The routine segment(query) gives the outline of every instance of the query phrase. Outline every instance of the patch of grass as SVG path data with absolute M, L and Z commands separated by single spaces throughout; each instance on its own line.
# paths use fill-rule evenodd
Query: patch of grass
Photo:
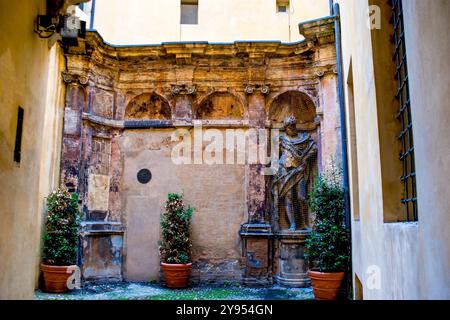
M 216 288 L 205 291 L 204 299 L 211 300 L 221 300 L 231 297 L 229 296 L 234 296 L 240 294 L 240 292 L 236 290 L 225 288 Z
M 148 300 L 223 300 L 229 298 L 233 296 L 239 296 L 243 293 L 240 290 L 224 288 L 209 288 L 211 289 L 199 290 L 188 289 L 186 290 L 169 290 L 165 293 L 147 297 Z

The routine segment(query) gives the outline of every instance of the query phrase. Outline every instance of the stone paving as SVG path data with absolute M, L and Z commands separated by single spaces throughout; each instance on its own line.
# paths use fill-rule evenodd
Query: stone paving
M 246 288 L 234 285 L 218 287 L 203 286 L 174 290 L 168 289 L 157 284 L 122 282 L 124 283 L 90 285 L 81 289 L 62 294 L 53 294 L 45 293 L 40 290 L 36 291 L 36 299 L 39 300 L 312 300 L 313 296 L 312 289 L 308 288 L 302 289 L 287 288 L 276 286 L 268 288 Z

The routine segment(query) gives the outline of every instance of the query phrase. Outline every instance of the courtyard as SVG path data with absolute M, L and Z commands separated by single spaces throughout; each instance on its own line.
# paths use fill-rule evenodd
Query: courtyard
M 449 78 L 450 64 L 446 63 L 450 47 L 450 0 L 421 1 L 417 0 L 245 0 L 210 1 L 190 0 L 0 0 L 0 180 L 6 182 L 0 193 L 0 300 L 37 300 L 39 305 L 72 304 L 79 300 L 109 303 L 124 300 L 181 304 L 206 304 L 207 300 L 258 301 L 291 300 L 293 305 L 310 300 L 450 300 L 449 176 L 450 140 Z

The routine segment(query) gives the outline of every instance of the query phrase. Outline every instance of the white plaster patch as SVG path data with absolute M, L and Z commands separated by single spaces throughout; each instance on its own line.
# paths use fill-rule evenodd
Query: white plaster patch
M 110 177 L 106 175 L 100 175 L 90 174 L 88 182 L 88 209 L 98 211 L 108 211 L 110 182 Z
M 64 130 L 66 134 L 76 134 L 79 132 L 78 128 L 78 124 L 80 121 L 80 119 L 78 119 L 79 115 L 77 110 L 69 109 L 71 108 L 66 108 L 65 112 L 64 123 Z

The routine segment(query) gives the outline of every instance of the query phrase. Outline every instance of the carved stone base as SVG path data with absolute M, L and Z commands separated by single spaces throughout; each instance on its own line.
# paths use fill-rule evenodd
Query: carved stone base
M 283 232 L 275 235 L 277 243 L 276 261 L 277 265 L 277 275 L 275 276 L 275 280 L 278 284 L 289 287 L 302 288 L 311 286 L 311 281 L 307 275 L 308 268 L 304 258 L 305 238 L 312 232 L 309 230 L 301 230 L 303 231 L 287 232 Z
M 80 234 L 81 238 L 81 248 L 80 252 L 82 277 L 85 282 L 123 281 L 122 272 L 123 232 L 123 227 L 121 223 L 98 221 L 100 222 L 83 222 L 81 226 L 82 230 Z
M 243 284 L 249 286 L 267 286 L 273 284 L 272 269 L 272 235 L 271 226 L 267 224 L 247 224 L 242 226 L 240 234 L 242 238 L 243 247 L 244 267 Z

